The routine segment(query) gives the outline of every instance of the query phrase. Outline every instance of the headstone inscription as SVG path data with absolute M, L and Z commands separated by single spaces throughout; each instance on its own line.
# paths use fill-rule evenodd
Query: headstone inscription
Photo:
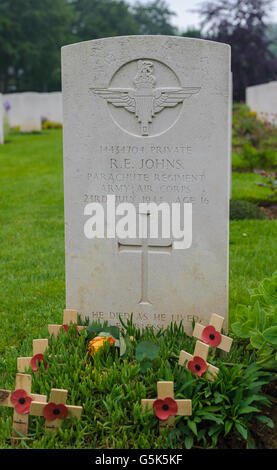
M 63 93 L 65 211 L 66 249 L 66 306 L 94 319 L 107 320 L 111 324 L 119 325 L 119 315 L 124 319 L 133 313 L 135 323 L 140 327 L 151 325 L 162 328 L 174 321 L 183 323 L 189 333 L 193 317 L 199 322 L 207 324 L 212 310 L 227 318 L 228 308 L 228 267 L 229 175 L 230 75 L 230 46 L 197 39 L 161 36 L 133 36 L 101 39 L 66 46 L 62 49 Z M 139 236 L 123 240 L 111 231 L 106 205 L 110 196 L 114 196 L 115 207 L 122 203 L 132 203 L 139 213 L 138 203 L 192 204 L 192 240 L 188 249 L 175 249 L 173 234 L 165 239 L 160 231 L 157 239 Z M 105 214 L 105 238 L 87 238 L 83 227 L 91 214 L 91 203 L 102 203 Z

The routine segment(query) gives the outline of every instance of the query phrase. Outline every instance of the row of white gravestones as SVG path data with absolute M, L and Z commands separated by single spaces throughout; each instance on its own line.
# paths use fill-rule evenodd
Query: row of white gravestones
M 0 92 L 0 144 L 3 144 L 4 142 L 4 109 L 3 100 L 3 96 Z
M 196 39 L 162 36 L 130 36 L 95 40 L 67 46 L 62 49 L 64 132 L 65 219 L 66 241 L 66 308 L 76 309 L 92 319 L 108 320 L 110 324 L 119 324 L 119 316 L 125 319 L 133 313 L 135 323 L 140 327 L 150 325 L 163 328 L 172 321 L 183 322 L 186 331 L 191 331 L 192 318 L 207 323 L 212 311 L 225 317 L 227 326 L 228 304 L 228 254 L 230 151 L 230 47 L 225 44 Z M 139 238 L 120 239 L 116 236 L 88 239 L 84 233 L 84 225 L 89 218 L 91 203 L 96 202 L 104 205 L 110 195 L 115 196 L 116 203 L 127 202 L 138 206 L 140 202 L 192 203 L 192 243 L 188 249 L 176 249 L 171 237 L 165 240 L 159 233 L 159 239 Z
M 246 103 L 252 110 L 257 112 L 258 116 L 261 120 L 270 122 L 277 127 L 277 80 L 269 83 L 248 87 L 246 90 Z
M 19 126 L 22 132 L 39 131 L 41 130 L 41 124 L 42 120 L 53 121 L 58 123 L 62 123 L 62 93 L 60 92 L 43 93 L 33 92 L 26 92 L 22 93 L 12 93 L 3 95 L 3 101 L 9 103 L 9 111 L 6 112 L 6 118 L 11 128 Z

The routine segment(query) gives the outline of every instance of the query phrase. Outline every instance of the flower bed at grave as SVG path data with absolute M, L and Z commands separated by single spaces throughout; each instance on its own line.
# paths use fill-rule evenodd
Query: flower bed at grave
M 236 220 L 243 219 L 262 219 L 264 215 L 270 219 L 276 219 L 277 183 L 277 175 L 276 171 L 277 161 L 277 155 L 276 151 L 277 143 L 277 128 L 268 122 L 263 122 L 258 119 L 256 113 L 251 111 L 249 107 L 240 103 L 234 103 L 233 108 L 232 137 L 232 160 L 233 176 L 231 210 L 231 218 Z
M 21 446 L 31 448 L 64 448 L 68 447 L 115 448 L 188 448 L 195 447 L 212 448 L 241 447 L 259 445 L 260 440 L 255 440 L 259 426 L 274 426 L 267 414 L 272 404 L 261 388 L 265 385 L 271 386 L 274 375 L 258 368 L 255 363 L 255 354 L 236 341 L 227 355 L 222 357 L 219 350 L 204 344 L 209 350 L 207 362 L 220 371 L 213 381 L 188 370 L 186 363 L 180 367 L 178 363 L 180 351 L 184 350 L 193 357 L 198 342 L 184 333 L 182 325 L 173 325 L 155 335 L 152 328 L 139 331 L 130 321 L 123 325 L 119 337 L 119 329 L 95 322 L 82 329 L 72 325 L 68 328 L 60 327 L 57 337 L 52 336 L 43 357 L 47 365 L 47 372 L 43 361 L 37 363 L 38 372 L 33 371 L 31 366 L 27 372 L 32 375 L 32 393 L 47 395 L 48 400 L 52 388 L 69 390 L 67 401 L 74 407 L 84 407 L 81 418 L 60 419 L 60 426 L 56 432 L 45 433 L 45 418 L 51 423 L 55 417 L 53 413 L 59 411 L 59 404 L 40 404 L 40 417 L 30 416 L 28 439 L 21 441 Z M 157 395 L 157 383 L 161 380 L 174 382 L 174 395 L 168 405 L 168 396 L 161 401 Z M 176 402 L 191 401 L 191 415 L 179 415 Z M 156 417 L 151 408 L 142 412 L 141 400 L 152 399 L 160 419 Z M 175 429 L 164 427 L 159 431 L 159 422 L 169 417 L 174 419 Z M 206 342 L 213 341 L 214 331 L 210 327 L 204 329 L 202 336 Z M 11 415 L 9 410 L 2 408 L 2 417 L 7 418 L 11 431 Z M 63 408 L 60 418 L 69 418 L 67 408 Z M 94 351 L 90 345 L 94 337 L 98 346 Z M 99 345 L 101 335 L 105 340 Z
M 233 154 L 238 156 L 241 160 L 234 166 L 238 169 L 251 169 L 258 168 L 264 170 L 276 167 L 276 152 L 275 150 L 277 142 L 277 129 L 269 123 L 260 121 L 257 117 L 255 112 L 250 111 L 249 107 L 240 103 L 235 103 L 233 106 L 232 138 L 233 148 Z

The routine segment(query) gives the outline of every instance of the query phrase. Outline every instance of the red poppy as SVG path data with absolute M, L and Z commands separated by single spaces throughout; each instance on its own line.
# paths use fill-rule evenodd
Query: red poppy
M 221 335 L 214 327 L 210 325 L 205 327 L 202 333 L 202 338 L 201 336 L 202 341 L 210 345 L 211 346 L 216 347 L 220 344 L 221 340 Z
M 10 401 L 14 404 L 14 408 L 17 413 L 24 415 L 24 414 L 28 414 L 30 411 L 31 406 L 32 398 L 27 395 L 26 391 L 22 389 L 18 389 L 11 394 Z
M 47 371 L 47 365 L 45 360 L 43 354 L 36 354 L 36 355 L 32 357 L 31 362 L 31 367 L 34 372 L 37 372 L 38 370 L 38 365 L 42 362 L 43 362 L 45 370 L 46 373 Z
M 168 419 L 168 417 L 172 415 L 174 416 L 176 415 L 178 410 L 178 406 L 176 402 L 173 398 L 169 397 L 168 397 L 164 399 L 158 399 L 153 403 L 153 407 L 156 411 L 156 415 L 159 419 L 164 420 Z
M 67 418 L 68 414 L 68 409 L 65 405 L 61 404 L 56 404 L 52 402 L 50 402 L 45 406 L 43 410 L 43 414 L 46 420 L 48 421 L 52 421 L 56 419 L 60 419 Z
M 187 367 L 190 371 L 199 376 L 203 376 L 201 375 L 206 372 L 207 368 L 207 364 L 204 359 L 198 356 L 194 356 L 196 357 L 193 357 L 193 360 L 188 362 Z

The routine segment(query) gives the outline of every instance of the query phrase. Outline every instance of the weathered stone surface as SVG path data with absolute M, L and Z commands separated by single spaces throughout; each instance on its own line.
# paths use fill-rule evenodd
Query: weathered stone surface
M 246 103 L 252 110 L 257 112 L 259 119 L 270 122 L 276 126 L 277 126 L 277 80 L 269 83 L 253 86 L 246 88 Z
M 132 313 L 138 326 L 153 325 L 163 328 L 172 321 L 182 321 L 187 331 L 191 331 L 192 317 L 199 321 L 207 322 L 213 312 L 228 318 L 228 243 L 230 163 L 229 159 L 230 93 L 230 49 L 227 45 L 195 39 L 160 36 L 132 36 L 90 41 L 64 47 L 62 51 L 63 77 L 65 206 L 66 252 L 66 307 L 76 309 L 93 319 L 108 320 L 110 324 L 119 324 L 119 314 L 124 320 Z M 193 234 L 191 248 L 184 250 L 173 249 L 171 240 L 149 240 L 87 239 L 84 234 L 84 224 L 88 217 L 84 215 L 84 207 L 91 202 L 105 202 L 108 195 L 116 195 L 116 202 L 170 202 L 192 203 Z

